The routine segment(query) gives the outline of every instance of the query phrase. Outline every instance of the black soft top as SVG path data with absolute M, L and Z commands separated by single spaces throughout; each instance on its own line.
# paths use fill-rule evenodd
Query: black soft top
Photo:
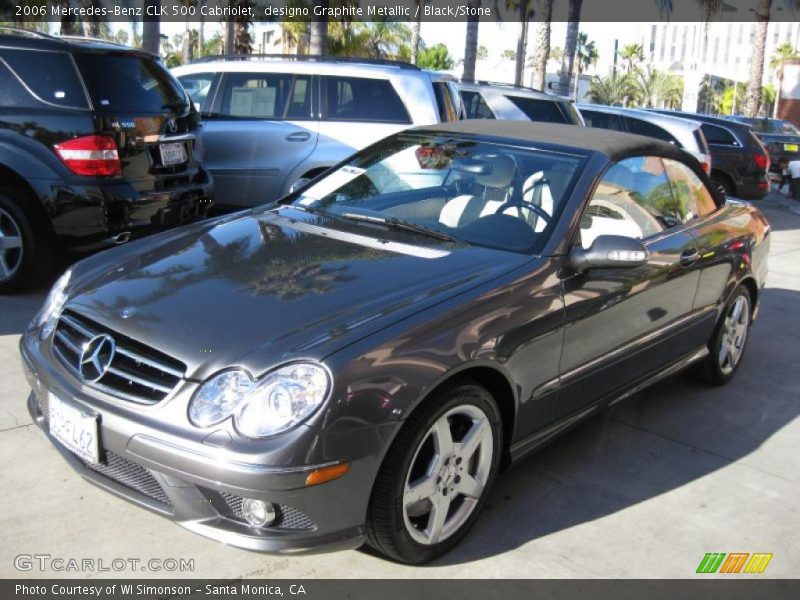
M 418 127 L 417 131 L 435 132 L 492 138 L 499 141 L 552 146 L 567 151 L 597 152 L 604 155 L 614 162 L 626 156 L 648 154 L 685 159 L 688 154 L 667 142 L 644 136 L 582 126 L 526 121 L 496 120 L 468 120 Z

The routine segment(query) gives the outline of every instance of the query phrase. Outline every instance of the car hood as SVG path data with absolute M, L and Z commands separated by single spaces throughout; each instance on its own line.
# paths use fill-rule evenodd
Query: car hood
M 368 224 L 363 225 L 317 216 L 286 207 L 269 211 L 254 211 L 203 226 L 196 226 L 137 242 L 136 250 L 95 257 L 75 272 L 75 286 L 66 307 L 108 328 L 161 351 L 185 363 L 189 378 L 201 379 L 224 367 L 242 366 L 257 375 L 277 363 L 296 358 L 321 358 L 375 331 L 524 264 L 530 256 L 446 242 Z M 438 257 L 418 256 L 433 251 Z

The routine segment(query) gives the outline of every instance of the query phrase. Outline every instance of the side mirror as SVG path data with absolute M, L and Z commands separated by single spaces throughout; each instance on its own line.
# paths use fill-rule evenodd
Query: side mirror
M 594 268 L 612 268 L 635 267 L 640 266 L 646 263 L 648 256 L 647 250 L 639 240 L 624 236 L 610 235 L 602 235 L 597 237 L 588 249 L 577 247 L 573 248 L 569 255 L 570 264 L 578 274 Z

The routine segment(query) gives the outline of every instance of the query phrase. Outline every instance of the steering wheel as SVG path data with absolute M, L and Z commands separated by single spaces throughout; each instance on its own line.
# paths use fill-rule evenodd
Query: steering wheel
M 525 208 L 529 209 L 544 220 L 544 221 L 548 226 L 552 221 L 552 217 L 543 209 L 539 206 L 531 202 L 519 199 L 517 200 L 511 200 L 501 205 L 495 212 L 495 214 L 502 214 L 510 208 L 515 207 Z

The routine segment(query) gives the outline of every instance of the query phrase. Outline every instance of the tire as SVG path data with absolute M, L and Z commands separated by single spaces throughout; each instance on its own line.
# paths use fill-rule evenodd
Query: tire
M 502 429 L 500 413 L 494 400 L 487 390 L 467 379 L 450 384 L 426 400 L 407 420 L 393 442 L 376 477 L 367 515 L 367 544 L 375 550 L 396 561 L 413 564 L 427 562 L 447 552 L 456 545 L 474 523 L 482 509 L 498 471 L 502 446 Z M 466 449 L 460 445 L 468 436 L 471 442 Z M 448 450 L 447 434 L 454 445 Z
M 727 175 L 719 173 L 714 173 L 711 177 L 713 183 L 723 195 L 726 198 L 735 196 L 735 189 L 732 181 Z
M 732 379 L 741 362 L 749 335 L 752 312 L 752 300 L 748 289 L 743 285 L 739 285 L 727 305 L 711 339 L 708 344 L 709 354 L 699 366 L 699 373 L 702 379 L 712 385 L 723 385 Z
M 52 244 L 48 234 L 24 208 L 28 199 L 26 194 L 16 189 L 0 187 L 0 293 L 16 292 L 33 286 L 41 282 L 50 272 L 53 260 Z

